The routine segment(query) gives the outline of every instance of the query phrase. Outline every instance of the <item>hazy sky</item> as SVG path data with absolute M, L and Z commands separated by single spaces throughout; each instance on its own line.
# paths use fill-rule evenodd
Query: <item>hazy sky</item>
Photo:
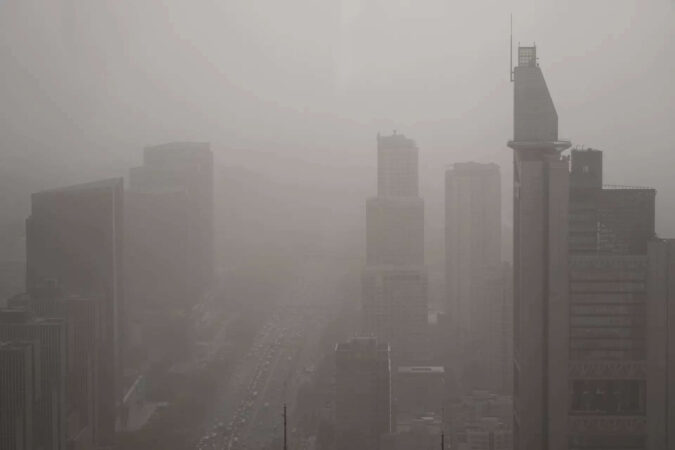
M 421 150 L 423 188 L 433 212 L 439 204 L 444 166 L 460 160 L 496 161 L 502 165 L 505 186 L 509 185 L 511 153 L 504 145 L 511 136 L 512 87 L 509 82 L 509 13 L 514 16 L 514 44 L 536 42 L 542 67 L 558 109 L 561 134 L 576 143 L 605 150 L 607 183 L 650 185 L 659 189 L 657 220 L 661 234 L 675 237 L 675 213 L 668 211 L 675 200 L 675 2 L 667 0 L 203 0 L 0 0 L 0 177 L 4 177 L 1 209 L 12 202 L 7 180 L 28 179 L 31 187 L 43 187 L 53 179 L 80 178 L 137 164 L 141 146 L 172 140 L 212 141 L 221 163 L 243 166 L 308 185 L 323 180 L 336 188 L 353 184 L 364 192 L 374 192 L 375 134 L 396 129 L 417 140 Z M 293 170 L 294 161 L 303 161 L 299 169 Z

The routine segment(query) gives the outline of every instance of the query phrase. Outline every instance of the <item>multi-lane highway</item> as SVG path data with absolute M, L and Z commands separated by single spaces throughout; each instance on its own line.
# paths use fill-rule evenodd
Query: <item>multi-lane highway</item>
M 240 362 L 223 390 L 221 398 L 217 399 L 217 407 L 207 425 L 197 445 L 197 450 L 225 449 L 229 450 L 244 449 L 263 449 L 273 441 L 283 437 L 283 405 L 287 403 L 289 414 L 288 434 L 293 432 L 293 410 L 298 388 L 306 378 L 317 356 L 319 336 L 329 314 L 324 310 L 297 306 L 280 309 L 262 328 L 249 351 Z

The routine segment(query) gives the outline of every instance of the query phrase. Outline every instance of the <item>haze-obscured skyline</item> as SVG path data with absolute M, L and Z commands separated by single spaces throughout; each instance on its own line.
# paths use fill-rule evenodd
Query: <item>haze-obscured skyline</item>
M 581 144 L 606 151 L 606 183 L 649 185 L 657 188 L 657 231 L 664 236 L 675 236 L 675 217 L 667 206 L 675 200 L 675 184 L 671 180 L 675 142 L 672 119 L 675 115 L 675 4 L 668 0 L 522 1 L 453 2 L 437 0 L 321 2 L 306 0 L 244 2 L 156 0 L 90 2 L 85 0 L 5 0 L 0 3 L 0 53 L 3 63 L 0 87 L 0 162 L 3 192 L 0 207 L 8 211 L 25 211 L 28 201 L 25 192 L 106 175 L 124 174 L 129 166 L 138 164 L 142 146 L 173 140 L 211 141 L 219 164 L 245 167 L 282 186 L 294 185 L 343 196 L 343 205 L 353 205 L 354 214 L 361 213 L 361 197 L 374 193 L 375 133 L 396 129 L 415 139 L 420 147 L 422 192 L 427 199 L 428 227 L 441 228 L 442 173 L 449 163 L 467 160 L 499 162 L 505 187 L 510 181 L 511 154 L 504 145 L 511 134 L 511 86 L 508 79 L 509 13 L 514 15 L 514 44 L 537 42 L 541 62 L 560 115 L 561 135 Z

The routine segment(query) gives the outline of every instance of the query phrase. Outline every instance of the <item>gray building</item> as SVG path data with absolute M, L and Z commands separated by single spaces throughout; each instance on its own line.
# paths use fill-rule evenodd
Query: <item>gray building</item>
M 514 69 L 514 138 L 508 144 L 514 151 L 514 428 L 514 447 L 519 450 L 561 450 L 567 448 L 568 360 L 569 307 L 568 294 L 568 216 L 569 178 L 568 161 L 560 155 L 571 144 L 558 138 L 558 116 L 537 60 L 535 47 L 519 47 L 518 52 L 518 65 Z
M 382 343 L 371 337 L 359 337 L 336 345 L 335 352 L 336 382 L 335 389 L 335 408 L 336 450 L 368 450 L 379 449 L 381 437 L 391 431 L 391 364 L 388 344 Z
M 66 450 L 66 367 L 67 361 L 66 324 L 62 319 L 42 318 L 36 318 L 26 310 L 20 309 L 6 309 L 0 311 L 0 341 L 13 342 L 32 342 L 36 351 L 35 366 L 39 368 L 39 384 L 35 385 L 35 392 L 39 392 L 39 398 L 35 404 L 33 425 L 34 447 L 49 450 Z
M 570 356 L 569 380 L 571 397 L 569 415 L 570 449 L 619 448 L 659 450 L 670 448 L 670 433 L 675 432 L 668 410 L 672 401 L 668 387 L 675 379 L 671 370 L 672 356 L 668 349 L 673 338 L 668 304 L 672 301 L 670 287 L 675 279 L 671 258 L 672 241 L 656 239 L 654 227 L 655 219 L 655 190 L 651 188 L 602 185 L 602 151 L 588 149 L 572 151 L 570 202 Z
M 93 414 L 92 433 L 97 445 L 111 445 L 114 441 L 117 402 L 120 398 L 122 357 L 125 316 L 124 306 L 123 261 L 123 179 L 116 178 L 39 192 L 32 195 L 31 214 L 26 223 L 27 247 L 27 265 L 26 290 L 31 297 L 37 298 L 43 294 L 46 285 L 57 284 L 64 295 L 76 295 L 93 299 L 99 302 L 96 309 L 98 314 L 96 348 L 96 383 L 94 396 L 95 410 Z
M 143 209 L 158 210 L 158 215 L 170 215 L 176 219 L 175 225 L 165 224 L 160 229 L 159 238 L 169 235 L 181 238 L 176 242 L 163 242 L 173 249 L 175 245 L 185 247 L 177 250 L 182 252 L 186 261 L 182 270 L 187 276 L 187 289 L 192 299 L 200 300 L 202 294 L 210 288 L 213 275 L 213 240 L 214 212 L 213 155 L 209 143 L 189 142 L 174 142 L 150 147 L 144 149 L 142 166 L 130 169 L 130 191 L 136 195 L 139 203 L 135 211 L 142 215 L 137 220 L 149 219 L 141 214 Z M 150 247 L 149 252 L 160 252 L 163 250 Z M 182 259 L 176 254 L 176 260 Z
M 475 389 L 486 389 L 503 391 L 508 382 L 508 376 L 502 361 L 504 350 L 501 346 L 507 328 L 512 328 L 512 322 L 505 312 L 504 294 L 507 281 L 501 261 L 501 179 L 499 166 L 493 163 L 485 164 L 467 162 L 454 164 L 445 174 L 445 183 L 446 311 L 452 323 L 453 345 L 457 346 L 453 360 L 453 366 L 459 369 L 462 385 L 468 391 Z M 462 366 L 457 365 L 458 360 Z
M 378 136 L 378 196 L 367 200 L 366 207 L 366 267 L 363 274 L 363 332 L 376 336 L 379 340 L 390 344 L 394 365 L 424 361 L 429 347 L 427 324 L 427 275 L 424 265 L 424 204 L 418 193 L 418 150 L 413 140 L 395 132 L 392 136 Z
M 514 140 L 508 144 L 515 150 L 514 171 L 514 447 L 519 450 L 560 449 L 578 450 L 605 449 L 664 450 L 673 447 L 675 427 L 671 387 L 675 381 L 672 347 L 674 317 L 669 308 L 675 287 L 674 242 L 655 238 L 655 190 L 649 188 L 603 185 L 602 152 L 589 149 L 574 149 L 569 162 L 558 154 L 570 144 L 557 138 L 557 116 L 536 61 L 535 48 L 519 48 L 519 65 L 515 69 Z
M 4 342 L 0 341 L 0 412 L 0 448 L 10 450 L 32 450 L 37 447 L 34 443 L 35 428 L 34 423 L 34 408 L 40 392 L 38 343 L 33 341 L 22 341 Z

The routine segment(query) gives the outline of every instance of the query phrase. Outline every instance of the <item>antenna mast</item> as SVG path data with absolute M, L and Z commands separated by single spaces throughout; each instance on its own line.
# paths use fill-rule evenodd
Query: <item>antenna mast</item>
M 510 81 L 513 82 L 514 80 L 513 59 L 513 16 L 511 13 L 510 20 L 510 66 L 509 71 Z

